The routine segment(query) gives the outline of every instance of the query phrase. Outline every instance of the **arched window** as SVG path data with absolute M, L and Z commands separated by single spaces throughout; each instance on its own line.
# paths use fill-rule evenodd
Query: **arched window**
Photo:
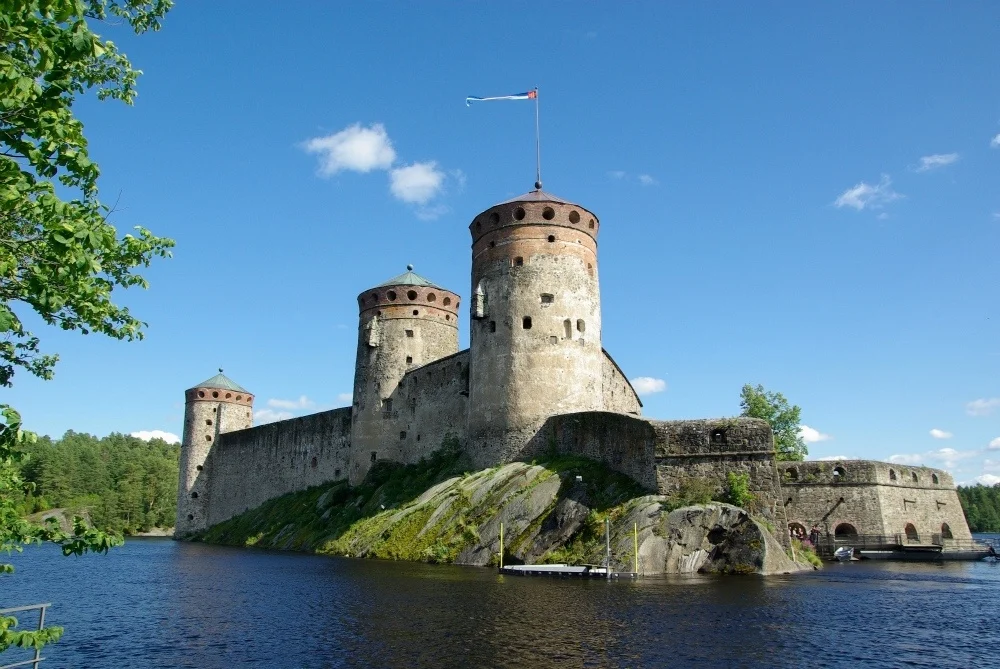
M 797 468 L 793 467 L 788 467 L 790 468 L 785 469 L 784 473 L 786 480 L 791 481 L 797 481 L 799 477 Z
M 845 478 L 846 473 L 843 467 L 838 466 L 833 469 L 833 474 L 834 482 L 842 482 Z
M 805 540 L 808 536 L 808 532 L 803 524 L 796 522 L 791 522 L 788 524 L 789 536 L 792 538 L 800 540 Z
M 939 478 L 937 474 L 932 474 L 932 480 L 933 484 L 939 484 Z
M 890 481 L 894 481 L 897 480 L 897 476 L 895 471 L 891 468 L 889 471 L 889 477 Z
M 912 523 L 907 523 L 905 527 L 905 533 L 907 542 L 912 543 L 916 543 L 920 541 L 919 535 L 915 527 Z
M 836 526 L 835 531 L 835 538 L 839 540 L 844 540 L 855 539 L 858 537 L 858 533 L 855 527 L 848 523 L 841 523 Z
M 916 472 L 911 472 L 911 476 L 912 482 L 914 482 L 915 483 L 919 481 L 918 476 Z
M 572 339 L 572 325 L 570 319 L 564 319 L 564 339 Z
M 724 430 L 720 429 L 714 429 L 711 434 L 711 443 L 715 445 L 722 445 L 726 443 L 726 435 Z
M 941 535 L 943 539 L 953 539 L 953 534 L 950 527 L 947 523 L 943 523 L 941 527 Z

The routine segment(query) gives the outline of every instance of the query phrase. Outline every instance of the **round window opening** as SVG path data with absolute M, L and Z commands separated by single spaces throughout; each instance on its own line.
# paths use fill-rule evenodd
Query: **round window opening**
M 371 296 L 371 297 L 373 301 L 377 301 L 378 299 L 378 295 L 377 293 L 373 293 Z
M 396 291 L 388 291 L 387 296 L 387 298 L 391 301 L 395 301 L 397 296 L 395 292 Z
M 194 515 L 192 514 L 188 514 L 187 518 L 189 521 L 193 521 L 194 519 Z
M 443 305 L 445 306 L 449 306 L 451 302 L 451 301 L 450 297 L 445 297 L 443 300 Z
M 415 300 L 417 298 L 417 294 L 415 290 L 411 290 L 407 292 L 407 298 L 411 300 Z
M 578 212 L 574 210 L 569 213 L 569 219 L 571 223 L 576 224 L 580 222 L 580 216 Z
M 428 302 L 434 302 L 436 301 L 436 297 L 435 293 L 429 293 L 426 298 Z
M 525 216 L 525 210 L 521 207 L 517 207 L 514 211 L 513 215 L 516 220 L 523 220 Z
M 419 311 L 415 309 L 415 310 L 412 311 L 412 315 L 415 316 L 417 316 L 419 313 Z
M 552 220 L 555 215 L 554 209 L 550 207 L 545 207 L 543 211 L 543 218 L 546 220 Z
M 232 395 L 231 393 L 226 393 L 225 397 L 227 398 L 225 399 L 229 399 L 233 396 Z
M 595 229 L 595 221 L 592 219 L 591 218 L 588 225 L 589 229 Z
M 547 239 L 547 241 L 551 243 L 555 241 L 555 239 L 556 239 L 554 235 L 549 235 Z
M 204 391 L 198 391 L 198 396 L 202 398 L 206 395 L 205 394 Z
M 491 224 L 495 225 L 499 223 L 499 214 L 496 212 L 494 212 L 490 214 L 490 220 Z
M 213 391 L 212 393 L 212 397 L 214 398 L 218 398 L 219 397 L 219 393 L 217 391 Z

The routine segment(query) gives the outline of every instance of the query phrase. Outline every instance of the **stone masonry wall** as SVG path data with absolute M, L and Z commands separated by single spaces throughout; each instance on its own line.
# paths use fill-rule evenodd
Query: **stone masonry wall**
M 350 446 L 351 410 L 342 408 L 241 430 L 220 434 L 206 461 L 204 474 L 208 489 L 207 526 L 219 523 L 275 497 L 347 476 Z
M 551 417 L 545 424 L 541 432 L 542 438 L 533 441 L 534 450 L 550 449 L 558 452 L 579 455 L 602 463 L 609 468 L 628 476 L 651 491 L 657 490 L 654 461 L 655 435 L 649 422 L 631 415 L 608 412 L 581 412 Z
M 944 471 L 923 467 L 913 467 L 874 461 L 847 460 L 832 462 L 781 463 L 782 486 L 786 496 L 786 512 L 790 523 L 799 523 L 808 530 L 816 522 L 824 533 L 836 534 L 837 526 L 850 524 L 858 534 L 905 538 L 908 524 L 913 526 L 910 541 L 930 544 L 936 536 L 950 532 L 954 540 L 970 540 L 971 536 L 951 475 Z
M 390 459 L 405 463 L 414 463 L 441 447 L 446 439 L 453 438 L 464 445 L 466 438 L 469 374 L 469 351 L 465 350 L 406 372 L 392 396 L 392 413 L 382 419 L 387 425 L 382 432 L 385 436 L 385 444 L 374 451 L 376 459 Z
M 603 354 L 602 377 L 602 391 L 605 411 L 641 415 L 642 404 L 637 394 L 625 375 L 607 351 L 602 349 Z
M 684 480 L 688 478 L 704 479 L 714 484 L 717 490 L 722 491 L 726 485 L 726 477 L 729 472 L 749 474 L 751 492 L 755 493 L 760 501 L 763 515 L 773 519 L 778 527 L 786 526 L 781 487 L 775 465 L 775 453 L 771 428 L 765 421 L 751 418 L 724 418 L 716 419 L 665 421 L 649 421 L 656 435 L 655 467 L 658 488 L 661 494 L 669 494 L 678 490 Z

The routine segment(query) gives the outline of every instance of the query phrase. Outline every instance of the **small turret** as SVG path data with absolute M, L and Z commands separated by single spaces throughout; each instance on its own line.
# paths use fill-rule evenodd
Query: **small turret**
M 181 537 L 207 528 L 207 492 L 205 463 L 213 445 L 221 433 L 252 427 L 253 395 L 224 375 L 221 368 L 218 374 L 185 391 L 185 418 L 181 449 L 179 485 L 175 536 Z
M 373 462 L 378 459 L 400 460 L 400 439 L 392 434 L 399 407 L 393 407 L 393 395 L 400 381 L 408 370 L 456 353 L 458 349 L 458 320 L 460 297 L 413 272 L 413 266 L 408 264 L 406 272 L 358 295 L 359 313 L 358 342 L 353 399 L 352 458 L 349 475 L 350 481 L 355 484 L 361 481 Z

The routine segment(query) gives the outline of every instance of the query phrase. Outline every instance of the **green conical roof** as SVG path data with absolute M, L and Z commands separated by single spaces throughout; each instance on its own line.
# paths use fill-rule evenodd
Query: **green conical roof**
M 235 391 L 239 392 L 250 393 L 246 389 L 233 381 L 222 373 L 222 369 L 220 369 L 218 374 L 198 384 L 193 387 L 200 388 L 215 388 Z
M 436 288 L 442 290 L 447 290 L 440 286 L 413 272 L 413 266 L 408 264 L 406 272 L 376 286 L 380 287 L 406 285 L 430 287 Z

